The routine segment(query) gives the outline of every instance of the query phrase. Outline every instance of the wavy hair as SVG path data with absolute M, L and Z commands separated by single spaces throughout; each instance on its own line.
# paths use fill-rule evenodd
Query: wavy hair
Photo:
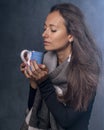
M 65 24 L 68 34 L 71 34 L 74 38 L 73 42 L 71 43 L 72 51 L 72 55 L 71 60 L 69 64 L 68 79 L 68 87 L 67 91 L 62 98 L 65 102 L 70 104 L 75 110 L 87 110 L 88 105 L 91 100 L 93 99 L 96 92 L 97 85 L 98 85 L 100 70 L 101 52 L 100 52 L 98 47 L 97 47 L 95 42 L 90 33 L 87 26 L 86 27 L 84 16 L 81 11 L 78 7 L 70 3 L 62 3 L 56 5 L 51 8 L 50 13 L 54 12 L 55 11 L 59 11 L 60 15 L 64 18 Z

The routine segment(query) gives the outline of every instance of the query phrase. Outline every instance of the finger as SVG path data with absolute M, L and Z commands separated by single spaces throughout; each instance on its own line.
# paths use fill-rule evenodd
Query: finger
M 37 75 L 34 68 L 34 71 L 32 71 L 31 66 L 27 66 L 26 71 L 26 76 L 29 78 L 31 78 L 35 80 L 37 79 Z
M 21 63 L 20 66 L 20 68 L 24 68 L 26 64 L 25 63 Z
M 31 70 L 31 66 L 27 66 L 26 71 L 30 78 L 31 76 L 32 78 L 33 74 Z
M 37 74 L 35 66 L 33 62 L 34 61 L 30 61 L 30 69 L 32 73 L 33 78 L 34 77 L 38 75 Z
M 43 70 L 48 72 L 48 70 L 47 66 L 43 64 L 39 64 L 39 67 Z
M 40 73 L 41 71 L 41 68 L 40 70 L 38 63 L 37 65 L 36 61 L 32 61 L 31 63 L 32 63 L 35 69 L 34 73 L 35 71 L 35 74 L 39 75 L 37 74 Z
M 40 68 L 45 70 L 47 68 L 46 65 L 42 64 L 39 64 L 39 66 Z
M 25 63 L 21 63 L 20 67 L 20 71 L 22 71 L 23 72 L 26 66 L 26 64 Z
M 35 70 L 35 66 L 34 66 L 32 61 L 30 61 L 30 67 L 32 72 L 36 71 Z
M 29 76 L 27 69 L 26 71 L 25 69 L 24 74 L 26 77 L 27 78 L 29 79 L 30 78 L 30 74 Z

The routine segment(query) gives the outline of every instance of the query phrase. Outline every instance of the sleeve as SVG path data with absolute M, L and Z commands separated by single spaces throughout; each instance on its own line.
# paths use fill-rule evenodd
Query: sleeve
M 47 79 L 40 84 L 39 86 L 42 97 L 45 101 L 48 108 L 53 115 L 56 120 L 60 125 L 60 126 L 64 128 L 68 128 L 74 123 L 84 114 L 86 114 L 86 112 L 81 112 L 75 111 L 71 108 L 70 107 L 69 105 L 65 105 L 62 103 L 58 101 L 56 93 L 52 83 L 51 84 L 51 80 L 49 78 Z M 89 112 L 90 114 L 90 111 Z
M 28 109 L 30 110 L 33 105 L 36 93 L 37 89 L 33 89 L 30 85 L 29 93 L 28 102 Z

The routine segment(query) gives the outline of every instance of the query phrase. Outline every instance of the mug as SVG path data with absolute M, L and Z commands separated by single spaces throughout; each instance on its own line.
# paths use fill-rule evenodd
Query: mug
M 43 63 L 42 62 L 43 56 L 43 52 L 35 51 L 26 50 L 22 50 L 20 56 L 23 62 L 29 65 L 30 65 L 30 60 L 34 60 L 39 64 Z

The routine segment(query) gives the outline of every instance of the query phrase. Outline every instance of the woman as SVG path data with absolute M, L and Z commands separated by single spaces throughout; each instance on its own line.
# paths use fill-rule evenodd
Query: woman
M 27 65 L 23 63 L 21 64 L 20 69 L 29 80 L 30 82 L 30 91 L 28 105 L 29 111 L 25 120 L 25 122 L 21 129 L 22 130 L 50 130 L 88 130 L 88 126 L 92 108 L 95 96 L 99 78 L 100 70 L 100 63 L 99 65 L 100 58 L 100 54 L 85 24 L 84 17 L 82 13 L 79 8 L 72 4 L 68 3 L 64 3 L 62 4 L 58 4 L 52 7 L 46 19 L 44 26 L 44 31 L 42 35 L 44 42 L 44 47 L 46 51 L 43 60 L 43 64 L 37 64 L 36 61 L 31 61 L 30 65 L 32 69 Z

